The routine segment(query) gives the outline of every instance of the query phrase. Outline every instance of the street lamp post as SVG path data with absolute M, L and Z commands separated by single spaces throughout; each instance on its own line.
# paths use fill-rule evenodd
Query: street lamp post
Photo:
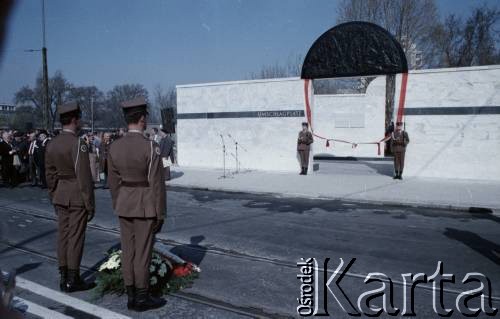
M 49 94 L 48 77 L 47 56 L 45 24 L 45 0 L 42 0 L 42 34 L 43 44 L 42 48 L 43 70 L 43 92 L 44 96 L 43 103 L 44 104 L 43 117 L 45 127 L 46 131 L 50 129 L 50 105 Z
M 91 130 L 93 134 L 94 132 L 94 97 L 91 97 Z

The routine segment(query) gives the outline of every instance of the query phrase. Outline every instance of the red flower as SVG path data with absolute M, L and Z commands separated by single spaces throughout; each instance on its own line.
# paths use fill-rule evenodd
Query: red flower
M 176 277 L 184 277 L 190 275 L 192 271 L 192 265 L 190 264 L 186 264 L 184 265 L 176 266 L 173 271 L 173 275 Z

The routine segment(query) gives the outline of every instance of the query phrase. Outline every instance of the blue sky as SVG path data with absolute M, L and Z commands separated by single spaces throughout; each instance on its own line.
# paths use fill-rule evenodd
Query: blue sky
M 312 43 L 320 34 L 335 25 L 337 0 L 97 0 L 46 0 L 48 65 L 51 76 L 56 70 L 61 70 L 68 80 L 77 85 L 95 85 L 105 91 L 117 84 L 141 83 L 151 92 L 157 84 L 165 88 L 171 85 L 180 84 L 245 79 L 252 71 L 258 71 L 262 65 L 279 61 L 283 62 L 292 57 L 305 54 Z M 41 68 L 41 57 L 39 52 L 25 53 L 24 49 L 37 49 L 41 47 L 41 0 L 18 0 L 10 19 L 9 28 L 0 68 L 0 102 L 12 102 L 14 93 L 25 84 L 33 85 L 37 74 Z M 469 0 L 436 0 L 441 14 L 454 13 L 465 16 L 472 6 L 481 1 Z M 500 0 L 487 0 L 487 4 L 497 4 Z

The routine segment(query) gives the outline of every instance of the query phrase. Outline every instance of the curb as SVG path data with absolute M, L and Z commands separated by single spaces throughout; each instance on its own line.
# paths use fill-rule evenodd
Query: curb
M 171 188 L 221 192 L 237 194 L 246 194 L 271 196 L 279 198 L 298 198 L 322 200 L 337 200 L 348 203 L 356 203 L 378 205 L 387 205 L 395 207 L 405 207 L 453 211 L 460 212 L 467 212 L 473 214 L 491 214 L 500 217 L 500 207 L 496 208 L 492 207 L 468 206 L 464 206 L 445 204 L 417 202 L 401 202 L 389 200 L 381 200 L 359 199 L 346 198 L 341 196 L 315 196 L 299 193 L 287 193 L 267 192 L 247 190 L 236 190 L 218 187 L 208 187 L 196 185 L 174 184 L 169 184 L 166 185 Z

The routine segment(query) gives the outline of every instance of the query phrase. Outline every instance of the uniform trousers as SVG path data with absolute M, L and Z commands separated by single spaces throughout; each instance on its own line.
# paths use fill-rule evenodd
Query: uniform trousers
M 152 218 L 129 218 L 119 216 L 122 254 L 122 269 L 125 286 L 134 286 L 141 289 L 149 287 L 149 269 L 150 265 L 154 239 L 153 228 L 156 219 Z
M 298 150 L 299 154 L 301 166 L 301 168 L 308 168 L 309 160 L 309 158 L 310 150 L 308 149 L 304 150 Z
M 394 168 L 396 172 L 402 172 L 404 168 L 405 154 L 405 150 L 396 150 L 398 151 L 394 151 Z
M 85 234 L 87 223 L 88 215 L 84 207 L 69 207 L 57 205 L 55 207 L 58 220 L 58 259 L 60 267 L 66 266 L 70 269 L 79 269 L 82 257 L 85 238 Z

